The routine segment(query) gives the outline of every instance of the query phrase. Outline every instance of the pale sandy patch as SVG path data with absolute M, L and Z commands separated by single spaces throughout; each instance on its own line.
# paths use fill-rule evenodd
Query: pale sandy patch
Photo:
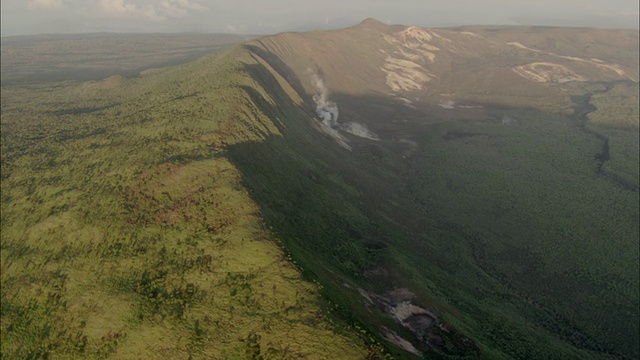
M 515 67 L 512 69 L 515 73 L 531 81 L 543 83 L 550 83 L 554 82 L 561 83 L 572 81 L 586 81 L 587 79 L 571 70 L 565 66 L 558 64 L 543 62 L 537 62 Z

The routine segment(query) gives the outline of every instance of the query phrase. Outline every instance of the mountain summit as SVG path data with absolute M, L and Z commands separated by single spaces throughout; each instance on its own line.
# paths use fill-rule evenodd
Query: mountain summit
M 379 31 L 383 31 L 390 26 L 376 19 L 372 18 L 367 18 L 358 24 L 356 27 L 374 29 Z

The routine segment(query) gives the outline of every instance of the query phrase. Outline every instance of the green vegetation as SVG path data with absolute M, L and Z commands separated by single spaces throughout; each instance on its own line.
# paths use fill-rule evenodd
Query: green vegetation
M 22 86 L 2 86 L 2 153 L 1 358 L 71 357 L 76 358 L 301 358 L 312 354 L 327 358 L 364 358 L 367 347 L 350 326 L 334 315 L 319 310 L 319 287 L 302 279 L 300 271 L 275 244 L 257 209 L 240 182 L 240 174 L 226 158 L 222 144 L 259 139 L 258 130 L 266 134 L 278 132 L 266 117 L 261 125 L 241 121 L 252 104 L 241 86 L 255 86 L 231 52 L 204 58 L 189 65 L 132 80 L 114 79 L 82 84 L 62 83 Z
M 602 172 L 614 180 L 631 189 L 638 190 L 639 166 L 639 156 L 638 121 L 640 117 L 638 105 L 639 100 L 638 93 L 638 83 L 623 82 L 611 84 L 603 91 L 595 93 L 591 98 L 591 103 L 595 109 L 588 115 L 587 128 L 599 136 L 606 143 L 608 154 L 604 154 L 606 160 L 602 166 Z
M 377 50 L 396 51 L 384 36 L 396 31 L 370 21 L 361 29 L 305 35 L 287 34 L 246 44 L 178 67 L 160 69 L 129 79 L 117 75 L 91 82 L 11 82 L 2 84 L 1 315 L 1 357 L 286 359 L 291 358 L 420 358 L 454 359 L 475 358 L 638 358 L 639 354 L 638 150 L 637 125 L 626 116 L 637 113 L 637 84 L 606 80 L 616 73 L 602 71 L 602 80 L 573 84 L 539 84 L 509 71 L 482 72 L 479 64 L 451 73 L 454 62 L 435 62 L 431 70 L 443 79 L 424 89 L 426 95 L 460 91 L 459 99 L 485 106 L 444 110 L 434 99 L 419 101 L 420 92 L 390 95 Z M 346 135 L 351 151 L 337 145 L 334 138 L 318 131 L 307 77 L 310 60 L 317 65 L 340 108 L 341 119 L 366 123 L 381 139 L 374 141 Z M 460 50 L 455 56 L 483 53 L 477 36 L 441 32 L 452 40 L 435 55 L 446 60 L 448 48 Z M 526 51 L 510 45 L 490 53 L 508 63 Z M 569 43 L 569 55 L 596 57 Z M 367 58 L 341 74 L 342 63 Z M 399 316 L 417 306 L 422 318 Z M 634 55 L 622 51 L 615 59 L 627 60 Z M 503 41 L 511 41 L 508 30 L 498 32 Z M 352 45 L 360 35 L 367 46 Z M 341 55 L 322 50 L 329 44 Z M 335 43 L 323 43 L 334 34 Z
M 596 107 L 595 111 L 588 115 L 590 124 L 602 126 L 606 127 L 619 128 L 637 129 L 640 116 L 638 108 L 638 103 L 640 100 L 638 93 L 638 83 L 625 82 L 613 84 L 608 91 L 595 94 L 591 99 L 591 103 Z
M 143 71 L 192 61 L 204 55 L 212 53 L 230 45 L 252 38 L 252 36 L 221 34 L 121 34 L 100 33 L 96 34 L 17 36 L 3 37 L 1 46 L 2 60 L 1 67 L 2 85 L 17 84 L 75 80 L 80 81 L 97 80 L 116 75 L 134 77 Z
M 518 111 L 497 114 L 497 119 L 508 115 L 513 121 L 507 125 L 499 121 L 479 123 L 452 123 L 434 126 L 429 132 L 423 156 L 416 156 L 418 173 L 411 177 L 415 196 L 426 203 L 428 208 L 441 209 L 439 215 L 463 228 L 467 234 L 468 254 L 481 270 L 510 289 L 520 315 L 531 316 L 530 320 L 558 333 L 566 341 L 580 348 L 605 352 L 621 349 L 631 354 L 638 350 L 630 334 L 637 334 L 638 308 L 637 194 L 629 191 L 595 172 L 600 143 L 597 138 L 582 132 L 569 120 L 547 114 Z M 473 136 L 451 140 L 442 138 L 452 131 L 469 133 Z M 523 300 L 534 305 L 524 307 Z M 477 285 L 469 282 L 469 289 Z
M 230 149 L 231 157 L 245 176 L 244 181 L 277 234 L 303 267 L 326 283 L 333 296 L 374 329 L 390 325 L 367 315 L 359 296 L 343 297 L 348 291 L 335 282 L 341 276 L 364 288 L 380 292 L 404 286 L 418 293 L 421 304 L 438 310 L 446 320 L 480 343 L 486 355 L 513 358 L 595 358 L 609 354 L 635 354 L 637 348 L 638 256 L 637 195 L 595 172 L 601 141 L 568 118 L 534 111 L 504 110 L 489 114 L 495 120 L 442 122 L 433 122 L 414 137 L 421 144 L 418 152 L 405 160 L 406 151 L 391 143 L 360 143 L 352 154 L 334 145 L 331 139 L 310 135 L 303 119 L 311 116 L 300 112 L 283 121 L 282 136 L 271 136 L 265 141 L 236 144 Z M 278 100 L 278 107 L 267 107 L 265 112 L 274 119 L 293 111 L 293 104 Z M 383 278 L 365 276 L 370 269 L 383 269 Z M 268 74 L 255 70 L 253 78 L 269 83 Z M 385 99 L 370 99 L 362 102 L 384 107 Z

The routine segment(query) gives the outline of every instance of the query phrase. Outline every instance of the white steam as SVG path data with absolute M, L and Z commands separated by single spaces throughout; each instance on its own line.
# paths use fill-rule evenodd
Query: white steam
M 311 77 L 312 83 L 317 92 L 313 97 L 316 107 L 316 113 L 319 118 L 318 122 L 322 130 L 333 138 L 342 146 L 348 149 L 352 148 L 347 143 L 347 139 L 338 132 L 341 130 L 356 136 L 373 140 L 379 140 L 378 136 L 367 128 L 366 125 L 355 122 L 349 122 L 342 124 L 338 123 L 339 110 L 337 104 L 329 99 L 330 93 L 323 80 L 318 74 L 309 69 L 308 71 Z
M 313 99 L 316 104 L 316 112 L 323 124 L 327 126 L 334 127 L 338 127 L 338 116 L 339 114 L 337 104 L 334 102 L 329 100 L 329 92 L 324 83 L 323 79 L 314 73 L 312 76 L 312 82 L 318 93 L 313 96 Z

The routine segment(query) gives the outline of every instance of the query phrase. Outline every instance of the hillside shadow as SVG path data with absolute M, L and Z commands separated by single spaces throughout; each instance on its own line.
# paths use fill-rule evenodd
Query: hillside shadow
M 382 167 L 378 173 L 363 165 L 357 155 L 338 146 L 333 139 L 312 126 L 313 114 L 310 109 L 295 104 L 278 84 L 274 76 L 260 65 L 245 65 L 245 70 L 259 81 L 260 85 L 269 91 L 276 103 L 270 103 L 257 90 L 247 87 L 242 88 L 266 116 L 279 128 L 282 136 L 270 135 L 261 140 L 235 144 L 227 148 L 227 156 L 242 175 L 242 182 L 258 205 L 262 216 L 286 250 L 302 268 L 307 277 L 319 280 L 326 288 L 331 300 L 348 309 L 358 322 L 364 321 L 375 332 L 383 325 L 407 333 L 403 327 L 382 317 L 367 317 L 359 298 L 348 297 L 343 284 L 347 282 L 383 293 L 398 287 L 414 287 L 397 266 L 391 252 L 420 253 L 419 261 L 427 259 L 436 264 L 438 259 L 419 242 L 402 240 L 409 238 L 420 239 L 428 230 L 418 210 L 407 203 L 404 208 L 392 204 L 404 203 L 397 194 L 403 191 L 389 186 L 387 178 L 396 174 L 382 174 Z M 352 142 L 361 142 L 360 146 L 381 157 L 387 156 L 382 145 L 368 140 L 353 137 Z M 395 229 L 393 224 L 412 224 L 403 230 Z M 419 338 L 413 337 L 412 342 L 420 344 Z M 380 103 L 383 99 L 368 99 Z
M 305 90 L 297 75 L 293 72 L 289 66 L 284 63 L 281 59 L 274 54 L 265 50 L 266 46 L 262 44 L 261 40 L 254 40 L 261 44 L 264 48 L 257 46 L 248 44 L 242 46 L 252 54 L 259 57 L 269 64 L 277 73 L 285 79 L 300 96 L 304 98 L 307 97 Z M 309 99 L 305 99 L 307 102 Z
M 498 254 L 514 254 L 523 261 L 510 258 L 499 263 L 489 263 L 481 255 L 492 250 L 500 229 L 489 230 L 468 224 L 475 219 L 468 214 L 447 214 L 448 209 L 432 208 L 426 193 L 420 193 L 420 183 L 407 180 L 429 170 L 423 159 L 429 155 L 422 150 L 413 158 L 405 157 L 407 144 L 398 141 L 399 135 L 424 139 L 433 131 L 424 112 L 406 107 L 393 99 L 380 96 L 354 96 L 338 93 L 331 95 L 341 109 L 341 121 L 362 121 L 381 134 L 380 142 L 346 135 L 354 151 L 344 150 L 314 125 L 314 109 L 307 98 L 302 106 L 293 102 L 271 72 L 260 65 L 245 65 L 245 70 L 254 77 L 276 102 L 271 103 L 252 87 L 243 88 L 257 107 L 278 127 L 283 136 L 267 135 L 263 141 L 241 143 L 227 147 L 227 155 L 241 173 L 243 182 L 260 209 L 261 214 L 278 238 L 310 277 L 321 281 L 334 299 L 339 299 L 362 321 L 367 315 L 356 292 L 354 297 L 341 284 L 346 282 L 381 294 L 396 288 L 407 288 L 416 293 L 416 302 L 437 312 L 464 310 L 458 321 L 476 321 L 490 327 L 491 307 L 477 304 L 476 296 L 486 296 L 488 303 L 499 306 L 507 302 L 524 310 L 510 314 L 507 322 L 519 332 L 527 332 L 534 328 L 551 332 L 572 346 L 605 354 L 619 354 L 618 347 L 600 335 L 586 330 L 561 309 L 536 294 L 541 290 L 530 284 L 531 278 L 545 277 L 541 265 L 545 260 L 527 248 L 520 245 Z M 454 123 L 448 132 L 465 136 L 433 136 L 440 141 L 468 146 L 477 139 L 462 126 L 458 129 Z M 558 283 L 553 286 L 576 287 L 577 280 L 568 276 L 556 276 Z M 487 198 L 487 213 L 474 215 L 493 226 L 491 215 L 493 199 Z M 272 67 L 285 79 L 293 77 L 292 71 L 281 62 Z M 365 321 L 375 329 L 390 321 L 382 317 L 373 317 Z M 433 297 L 434 285 L 438 292 L 449 294 L 458 304 L 452 307 L 447 299 Z M 616 333 L 634 333 L 637 329 L 620 325 Z M 537 331 L 528 338 L 534 343 L 546 337 Z M 393 124 L 387 120 L 394 116 L 412 120 Z M 599 287 L 593 280 L 583 280 L 580 286 Z M 492 341 L 480 332 L 473 332 L 485 344 Z M 509 131 L 524 135 L 528 129 L 517 130 L 512 126 Z M 445 188 L 455 194 L 455 186 L 445 182 Z M 522 236 L 532 240 L 537 234 L 526 234 L 523 229 Z M 480 189 L 476 196 L 490 196 Z M 520 188 L 526 188 L 527 179 L 523 178 Z M 293 87 L 302 91 L 302 85 L 298 82 Z M 461 166 L 451 160 L 450 166 Z M 507 268 L 515 275 L 505 274 Z

